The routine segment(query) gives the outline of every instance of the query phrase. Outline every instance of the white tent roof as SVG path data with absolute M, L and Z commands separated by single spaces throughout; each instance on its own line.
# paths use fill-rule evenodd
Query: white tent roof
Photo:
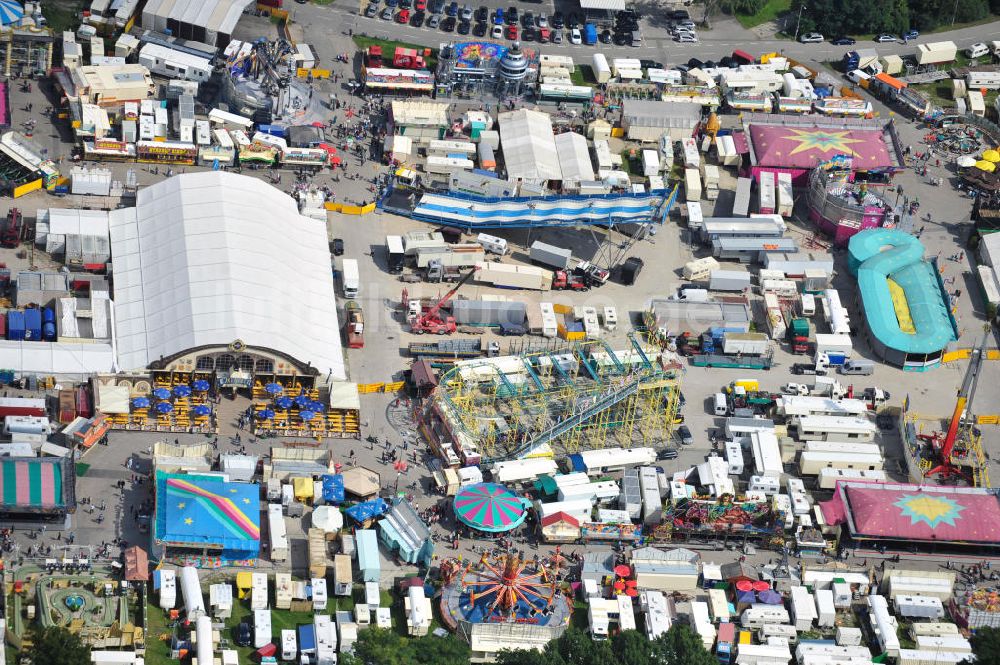
M 0 367 L 15 368 L 16 373 L 26 375 L 30 374 L 71 376 L 88 376 L 95 373 L 107 373 L 114 370 L 114 352 L 111 343 L 65 343 L 61 342 L 41 343 L 33 341 L 14 341 L 0 340 Z
M 143 11 L 144 15 L 159 16 L 165 19 L 173 19 L 179 22 L 203 27 L 210 32 L 232 33 L 245 8 L 250 4 L 250 0 L 150 0 Z
M 124 370 L 145 368 L 151 362 L 201 345 L 227 345 L 239 339 L 247 345 L 275 349 L 343 380 L 345 375 L 325 224 L 300 215 L 292 198 L 254 178 L 223 172 L 201 172 L 178 175 L 139 191 L 136 207 L 113 211 L 110 228 L 115 277 L 115 324 L 119 367 Z
M 514 111 L 501 113 L 498 117 L 501 145 L 507 174 L 511 180 L 521 179 L 532 181 L 558 180 L 562 178 L 550 116 L 540 112 L 521 109 Z
M 580 134 L 572 132 L 566 132 L 555 136 L 554 142 L 557 152 L 563 181 L 591 181 L 595 179 L 595 175 L 588 147 L 586 138 Z

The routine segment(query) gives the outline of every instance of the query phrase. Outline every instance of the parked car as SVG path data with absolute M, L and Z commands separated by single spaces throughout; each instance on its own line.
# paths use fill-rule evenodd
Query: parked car
M 558 29 L 564 28 L 565 25 L 563 13 L 558 11 L 552 15 L 552 27 Z
M 430 13 L 435 14 L 440 14 L 443 10 L 444 4 L 444 0 L 430 0 L 429 5 L 429 9 Z
M 439 27 L 441 20 L 441 15 L 438 13 L 436 13 L 431 15 L 427 21 L 427 28 L 435 29 Z
M 545 28 L 549 27 L 549 20 L 545 14 L 539 14 L 536 19 L 536 26 L 539 28 Z
M 802 43 L 820 43 L 824 42 L 824 38 L 822 34 L 813 32 L 800 35 L 799 40 Z
M 538 34 L 535 28 L 530 26 L 524 28 L 521 32 L 521 41 L 536 41 Z
M 506 38 L 509 40 L 517 40 L 519 32 L 517 25 L 508 25 L 506 29 Z
M 468 21 L 460 21 L 457 27 L 458 34 L 465 35 L 469 34 L 471 31 L 471 23 Z
M 427 0 L 415 0 L 414 5 L 414 9 L 421 11 L 426 11 L 427 7 Z
M 910 41 L 919 38 L 920 34 L 919 30 L 911 29 L 902 35 L 903 41 Z
M 487 33 L 487 24 L 484 22 L 477 22 L 473 27 L 472 31 L 474 36 L 479 37 L 485 37 Z
M 610 30 L 604 29 L 606 30 L 601 31 L 598 37 L 599 41 L 604 44 L 608 44 L 612 43 L 612 34 Z
M 389 7 L 393 8 L 397 7 L 398 3 L 398 0 L 386 0 L 386 6 Z
M 442 21 L 441 25 L 441 29 L 446 32 L 453 32 L 455 29 L 457 23 L 456 18 L 452 16 L 448 16 Z
M 839 46 L 845 46 L 852 45 L 856 44 L 856 40 L 853 38 L 845 36 L 841 36 L 831 40 L 831 44 Z
M 493 15 L 493 24 L 500 25 L 504 23 L 504 10 L 501 8 L 497 8 Z
M 475 13 L 475 17 L 477 21 L 484 22 L 488 20 L 489 16 L 489 9 L 484 5 L 480 5 L 477 9 Z
M 504 31 L 502 25 L 494 25 L 491 32 L 491 37 L 496 40 L 503 39 L 503 35 Z
M 459 10 L 459 6 L 457 2 L 453 0 L 446 8 L 446 14 L 451 17 L 457 16 Z
M 472 7 L 468 5 L 464 5 L 460 11 L 460 17 L 462 21 L 471 22 L 473 15 L 473 11 Z
M 570 33 L 569 40 L 571 44 L 576 45 L 582 44 L 582 36 L 578 28 L 571 28 Z
M 656 457 L 659 460 L 669 460 L 676 459 L 679 455 L 678 451 L 675 449 L 668 448 L 658 451 Z
M 386 7 L 381 11 L 380 18 L 383 20 L 392 20 L 393 16 L 393 9 L 390 7 Z
M 409 22 L 410 16 L 410 9 L 401 9 L 397 14 L 395 18 L 396 22 L 401 24 L 405 24 Z
M 694 441 L 692 434 L 689 428 L 685 425 L 681 425 L 676 429 L 677 436 L 680 441 L 683 445 L 692 445 Z
M 516 25 L 519 20 L 519 13 L 516 7 L 510 6 L 506 12 L 506 22 L 510 25 Z
M 552 31 L 551 42 L 554 44 L 561 44 L 564 38 L 562 29 L 556 29 Z
M 878 35 L 873 40 L 878 43 L 887 43 L 899 41 L 895 35 L 887 34 L 883 33 Z
M 665 69 L 663 62 L 654 61 L 649 59 L 640 59 L 640 66 L 645 69 L 651 69 L 649 68 L 660 69 Z
M 521 16 L 520 20 L 522 28 L 533 27 L 535 18 L 533 12 L 529 11 L 524 12 Z
M 417 11 L 413 13 L 410 21 L 410 25 L 414 27 L 421 27 L 424 23 L 427 14 L 423 11 Z
M 373 3 L 369 4 L 365 11 L 365 16 L 369 18 L 373 18 L 377 16 L 378 12 L 378 4 L 373 2 Z
M 235 629 L 234 641 L 239 646 L 246 647 L 250 645 L 252 641 L 252 636 L 251 625 L 247 622 L 240 622 Z
M 698 39 L 696 35 L 692 33 L 682 32 L 675 35 L 675 40 L 679 43 L 697 43 Z

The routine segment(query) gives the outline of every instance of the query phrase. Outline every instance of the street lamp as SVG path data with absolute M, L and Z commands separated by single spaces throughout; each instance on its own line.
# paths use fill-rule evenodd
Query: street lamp
M 799 33 L 801 19 L 802 13 L 805 8 L 805 4 L 802 3 L 799 10 L 796 25 L 795 33 L 794 37 L 794 41 L 797 41 Z M 956 0 L 956 5 L 958 1 Z

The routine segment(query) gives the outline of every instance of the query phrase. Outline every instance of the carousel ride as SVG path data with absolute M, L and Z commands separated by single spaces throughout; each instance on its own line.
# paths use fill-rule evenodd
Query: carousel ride
M 573 606 L 565 594 L 560 579 L 560 567 L 564 559 L 558 556 L 549 561 L 523 559 L 512 553 L 492 554 L 484 553 L 479 560 L 466 563 L 456 560 L 447 561 L 442 567 L 445 582 L 441 602 L 442 616 L 449 627 L 471 634 L 474 625 L 491 624 L 518 624 L 560 629 L 568 626 Z

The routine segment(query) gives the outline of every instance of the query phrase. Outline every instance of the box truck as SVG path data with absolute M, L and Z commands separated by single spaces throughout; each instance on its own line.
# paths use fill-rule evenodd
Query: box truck
M 357 297 L 360 289 L 360 278 L 357 259 L 344 259 L 342 263 L 342 277 L 343 293 L 346 298 L 352 299 Z

